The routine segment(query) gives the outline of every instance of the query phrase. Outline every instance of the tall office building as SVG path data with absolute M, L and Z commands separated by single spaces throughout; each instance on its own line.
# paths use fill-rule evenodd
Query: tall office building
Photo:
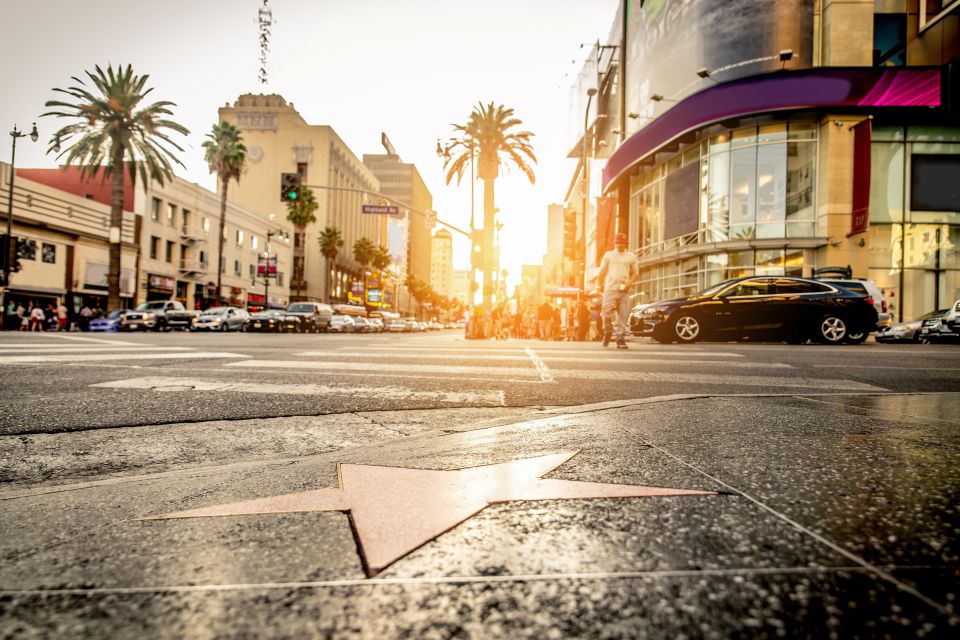
M 434 235 L 432 239 L 431 266 L 431 277 L 430 282 L 432 287 L 438 294 L 449 297 L 453 296 L 453 241 L 452 236 L 448 230 L 441 228 Z

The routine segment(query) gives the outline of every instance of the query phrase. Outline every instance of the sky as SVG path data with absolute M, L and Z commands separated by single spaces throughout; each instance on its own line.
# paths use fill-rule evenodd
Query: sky
M 184 149 L 177 175 L 213 190 L 217 184 L 204 163 L 201 145 L 217 117 L 217 109 L 244 93 L 279 93 L 311 124 L 332 126 L 356 155 L 383 153 L 379 135 L 385 131 L 403 160 L 416 165 L 431 192 L 439 218 L 466 230 L 470 211 L 469 179 L 446 186 L 441 161 L 436 154 L 437 139 L 452 136 L 451 124 L 465 122 L 476 104 L 493 102 L 513 108 L 524 129 L 534 133 L 536 184 L 532 186 L 518 169 L 496 180 L 496 206 L 500 209 L 502 261 L 512 283 L 519 282 L 520 264 L 540 264 L 546 247 L 546 206 L 563 200 L 576 163 L 567 157 L 570 88 L 588 50 L 580 46 L 607 37 L 619 0 L 303 0 L 268 0 L 274 23 L 271 30 L 267 84 L 258 82 L 260 48 L 257 16 L 263 0 L 85 0 L 6 0 L 3 5 L 5 32 L 0 41 L 0 59 L 5 60 L 0 125 L 6 133 L 16 125 L 27 133 L 35 120 L 42 136 L 37 144 L 21 138 L 17 146 L 17 167 L 55 167 L 56 159 L 45 153 L 50 134 L 64 124 L 54 117 L 40 118 L 46 101 L 57 97 L 52 88 L 70 86 L 71 79 L 96 66 L 132 64 L 136 73 L 149 75 L 153 98 L 174 101 L 174 119 L 192 131 L 188 137 L 176 137 Z M 455 267 L 467 267 L 470 246 L 455 233 Z M 0 159 L 9 163 L 12 138 L 5 134 L 0 141 Z M 478 227 L 482 220 L 482 183 L 477 182 L 475 208 Z

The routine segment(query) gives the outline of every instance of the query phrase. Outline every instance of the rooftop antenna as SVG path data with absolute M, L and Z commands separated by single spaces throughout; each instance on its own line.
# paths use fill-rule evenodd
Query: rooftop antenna
M 268 5 L 268 0 L 262 0 L 262 5 L 259 9 L 258 16 L 260 56 L 259 78 L 260 84 L 266 84 L 268 80 L 267 65 L 267 57 L 269 50 L 269 41 L 271 33 L 271 28 L 273 24 L 272 16 L 272 12 Z

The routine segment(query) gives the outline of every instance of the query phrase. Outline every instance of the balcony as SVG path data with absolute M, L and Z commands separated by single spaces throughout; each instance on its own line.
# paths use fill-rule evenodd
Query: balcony
M 308 284 L 306 280 L 298 279 L 295 278 L 290 281 L 290 291 L 304 290 L 308 288 Z
M 208 263 L 195 259 L 181 259 L 179 266 L 179 270 L 182 274 L 195 273 L 205 273 L 208 267 Z
M 206 241 L 206 233 L 200 225 L 187 224 L 183 224 L 180 229 L 180 237 L 183 239 L 194 242 Z

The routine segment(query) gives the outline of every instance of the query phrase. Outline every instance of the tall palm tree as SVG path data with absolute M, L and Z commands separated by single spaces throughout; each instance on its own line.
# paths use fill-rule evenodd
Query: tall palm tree
M 378 271 L 382 272 L 388 268 L 392 262 L 392 258 L 387 248 L 381 245 L 377 245 L 374 249 L 371 259 L 372 266 Z
M 217 174 L 220 190 L 220 213 L 218 233 L 217 273 L 216 288 L 218 305 L 222 303 L 222 274 L 225 268 L 223 254 L 227 197 L 229 183 L 231 179 L 238 181 L 246 163 L 246 149 L 238 129 L 228 122 L 223 121 L 213 126 L 211 132 L 206 135 L 208 139 L 201 144 L 205 151 L 204 158 L 211 173 Z
M 534 133 L 526 131 L 509 131 L 514 127 L 521 125 L 522 121 L 514 116 L 514 110 L 491 102 L 486 106 L 481 103 L 473 110 L 466 124 L 452 125 L 455 132 L 454 142 L 448 146 L 444 167 L 447 171 L 446 180 L 448 185 L 455 175 L 459 184 L 468 161 L 477 153 L 478 175 L 484 183 L 483 263 L 484 279 L 484 307 L 488 310 L 491 305 L 495 206 L 494 201 L 494 184 L 502 166 L 508 162 L 519 168 L 531 183 L 535 184 L 535 175 L 528 161 L 537 162 L 531 142 Z
M 344 243 L 341 232 L 335 226 L 326 226 L 320 234 L 318 240 L 321 252 L 327 261 L 326 278 L 327 301 L 331 302 L 330 276 L 332 263 L 336 258 L 339 252 L 339 249 L 343 247 Z
M 303 251 L 306 225 L 316 223 L 315 212 L 319 206 L 313 191 L 306 187 L 302 187 L 299 199 L 287 201 L 287 220 L 293 224 L 300 241 L 295 247 L 295 252 L 299 250 L 300 255 L 296 257 L 303 258 Z M 301 296 L 303 281 L 302 272 L 297 280 L 297 299 Z
M 353 244 L 353 259 L 363 267 L 365 267 L 372 262 L 376 247 L 370 239 L 365 237 L 361 237 Z
M 72 119 L 73 123 L 64 126 L 52 135 L 47 153 L 56 153 L 62 144 L 65 148 L 56 157 L 63 158 L 66 165 L 80 165 L 82 178 L 93 178 L 102 170 L 104 180 L 111 178 L 111 205 L 109 238 L 108 309 L 120 309 L 121 244 L 124 194 L 124 162 L 128 161 L 128 172 L 133 183 L 139 175 L 144 186 L 153 178 L 161 185 L 174 177 L 172 162 L 183 166 L 174 151 L 184 151 L 164 130 L 187 135 L 190 131 L 166 117 L 173 115 L 169 107 L 177 106 L 168 100 L 141 105 L 153 88 L 144 89 L 149 75 L 136 76 L 130 65 L 115 68 L 108 64 L 106 71 L 97 65 L 94 72 L 84 71 L 92 87 L 80 78 L 71 77 L 75 84 L 65 89 L 54 87 L 53 91 L 64 94 L 73 100 L 52 100 L 45 103 L 46 107 L 55 109 L 42 115 Z

